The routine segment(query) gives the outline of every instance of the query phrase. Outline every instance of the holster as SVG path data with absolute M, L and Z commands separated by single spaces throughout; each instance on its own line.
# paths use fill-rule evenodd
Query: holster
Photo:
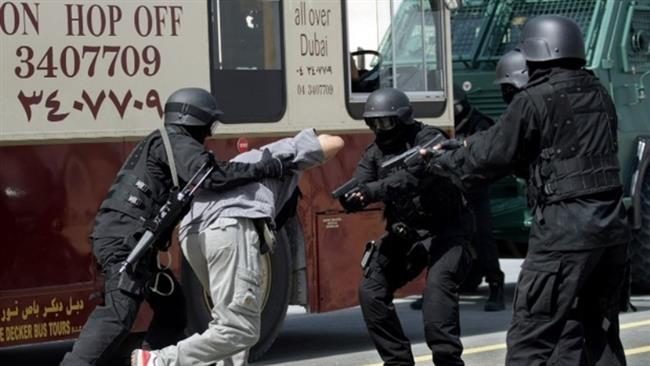
M 377 249 L 377 245 L 375 241 L 373 240 L 366 243 L 364 251 L 362 256 L 361 263 L 360 263 L 365 275 L 366 275 L 369 267 L 370 260 L 372 256 Z
M 260 241 L 260 254 L 263 255 L 268 252 L 273 253 L 277 242 L 277 238 L 275 228 L 272 221 L 266 217 L 261 219 L 254 219 L 253 222 Z
M 138 296 L 142 295 L 144 289 L 143 282 L 135 278 L 134 274 L 129 273 L 125 271 L 119 274 L 118 289 L 131 294 Z
M 138 261 L 132 270 L 126 270 L 120 273 L 119 270 L 119 266 L 112 267 L 108 275 L 111 276 L 118 276 L 118 281 L 117 285 L 118 289 L 133 295 L 139 296 L 143 295 L 143 292 L 146 282 L 150 276 L 151 257 L 151 249 Z M 133 249 L 138 241 L 142 234 L 141 230 L 140 230 L 124 238 L 124 242 L 126 247 Z
M 402 240 L 406 243 L 410 243 L 410 246 L 406 252 L 405 256 L 406 258 L 406 275 L 409 280 L 414 278 L 427 266 L 429 259 L 429 253 L 431 244 L 433 237 L 430 231 L 426 230 L 418 230 L 401 222 L 398 222 L 391 225 L 391 233 Z

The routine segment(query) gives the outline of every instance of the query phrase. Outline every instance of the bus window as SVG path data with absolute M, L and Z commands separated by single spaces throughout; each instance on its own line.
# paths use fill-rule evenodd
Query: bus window
M 356 112 L 360 109 L 355 104 L 364 103 L 371 92 L 382 87 L 393 87 L 406 92 L 415 106 L 418 102 L 429 103 L 439 102 L 433 110 L 429 104 L 427 108 L 416 108 L 416 116 L 425 117 L 434 117 L 440 115 L 444 108 L 440 103 L 445 101 L 444 87 L 445 83 L 444 75 L 445 60 L 440 1 L 432 0 L 381 0 L 374 2 L 346 1 L 347 25 L 347 44 L 349 49 L 347 90 L 349 110 L 354 117 L 359 117 Z
M 273 122 L 281 119 L 285 109 L 286 100 L 285 95 L 283 53 L 281 47 L 282 32 L 281 19 L 281 0 L 243 0 L 239 1 L 221 0 L 212 0 L 210 4 L 211 18 L 211 88 L 224 113 L 221 120 L 225 123 L 258 122 Z

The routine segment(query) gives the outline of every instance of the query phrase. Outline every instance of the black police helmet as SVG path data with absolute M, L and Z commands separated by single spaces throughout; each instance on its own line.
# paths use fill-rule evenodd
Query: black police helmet
M 500 85 L 508 84 L 518 89 L 521 89 L 527 85 L 529 79 L 527 66 L 525 57 L 517 48 L 503 55 L 496 65 L 496 78 L 493 84 Z
M 392 88 L 381 88 L 370 94 L 364 108 L 363 118 L 367 121 L 368 119 L 384 117 L 394 117 L 400 123 L 404 125 L 408 125 L 413 123 L 413 110 L 408 96 L 402 91 Z
M 164 123 L 166 124 L 187 126 L 192 127 L 210 127 L 223 113 L 219 108 L 215 99 L 208 91 L 200 88 L 183 88 L 172 93 L 165 103 L 164 112 Z
M 527 61 L 532 62 L 546 62 L 561 59 L 575 59 L 586 62 L 585 46 L 583 36 L 579 25 L 573 20 L 569 18 L 557 15 L 541 15 L 529 20 L 524 26 L 520 38 L 522 51 Z

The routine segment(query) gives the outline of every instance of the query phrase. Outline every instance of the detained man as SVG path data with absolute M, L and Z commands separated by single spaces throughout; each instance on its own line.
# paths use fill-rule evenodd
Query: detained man
M 226 365 L 247 365 L 248 350 L 258 341 L 260 333 L 261 303 L 261 258 L 260 245 L 264 242 L 263 225 L 272 224 L 276 216 L 287 203 L 297 205 L 297 200 L 290 200 L 296 189 L 302 171 L 322 164 L 335 155 L 343 146 L 343 141 L 339 136 L 319 135 L 312 129 L 305 129 L 292 138 L 285 138 L 254 150 L 240 154 L 231 161 L 241 162 L 258 162 L 270 153 L 275 157 L 293 156 L 293 174 L 287 174 L 281 179 L 266 179 L 217 194 L 203 190 L 193 201 L 191 210 L 182 221 L 179 234 L 181 246 L 184 254 L 202 285 L 210 293 L 213 303 L 212 320 L 203 334 L 195 334 L 171 346 L 158 350 L 135 350 L 132 354 L 132 366 L 212 365 L 216 362 Z

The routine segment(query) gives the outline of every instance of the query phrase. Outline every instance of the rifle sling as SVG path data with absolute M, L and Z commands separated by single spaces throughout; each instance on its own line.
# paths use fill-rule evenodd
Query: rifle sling
M 168 158 L 170 171 L 172 180 L 174 184 L 174 188 L 179 188 L 179 181 L 175 164 L 175 160 L 174 160 L 172 147 L 166 130 L 164 126 L 159 128 L 160 134 L 161 134 L 166 154 Z

